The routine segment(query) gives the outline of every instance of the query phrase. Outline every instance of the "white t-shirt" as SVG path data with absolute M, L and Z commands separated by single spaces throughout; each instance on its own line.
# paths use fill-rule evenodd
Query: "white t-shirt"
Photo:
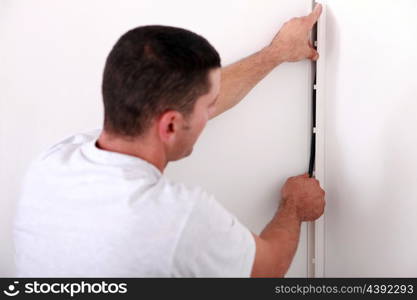
M 100 129 L 69 137 L 51 147 L 40 155 L 31 165 L 26 174 L 18 203 L 14 227 L 15 255 L 18 277 L 208 277 L 250 277 L 255 254 L 255 243 L 251 232 L 217 202 L 211 195 L 199 188 L 190 188 L 184 185 L 171 182 L 153 165 L 137 157 L 100 149 L 95 145 Z

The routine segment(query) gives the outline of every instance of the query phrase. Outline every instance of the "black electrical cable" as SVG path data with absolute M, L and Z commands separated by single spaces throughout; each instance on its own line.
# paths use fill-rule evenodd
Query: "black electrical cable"
M 312 125 L 312 130 L 311 141 L 310 152 L 309 169 L 308 173 L 310 178 L 314 176 L 313 175 L 315 164 L 315 151 L 316 139 L 316 135 L 314 131 L 316 124 L 316 92 L 317 91 L 313 90 L 312 103 L 312 112 L 313 110 L 312 117 L 313 120 Z M 316 80 L 315 79 L 314 82 L 314 86 L 316 82 Z
M 316 137 L 315 129 L 316 125 L 316 68 L 317 64 L 314 60 L 312 63 L 312 76 L 313 80 L 312 93 L 312 127 L 311 138 L 310 153 L 309 166 L 308 173 L 310 178 L 313 177 L 315 165 L 315 159 Z M 315 42 L 313 42 L 317 40 L 317 24 L 315 24 L 312 30 L 312 33 L 313 47 L 315 47 Z

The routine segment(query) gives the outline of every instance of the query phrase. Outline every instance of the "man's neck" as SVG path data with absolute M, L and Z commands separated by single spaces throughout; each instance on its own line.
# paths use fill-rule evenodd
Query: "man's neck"
M 129 139 L 124 138 L 111 135 L 107 133 L 103 130 L 100 135 L 96 143 L 97 147 L 103 150 L 121 153 L 137 157 L 146 161 L 152 164 L 159 169 L 162 174 L 167 164 L 167 160 L 164 152 L 162 148 L 157 146 L 154 142 L 152 142 L 150 137 Z

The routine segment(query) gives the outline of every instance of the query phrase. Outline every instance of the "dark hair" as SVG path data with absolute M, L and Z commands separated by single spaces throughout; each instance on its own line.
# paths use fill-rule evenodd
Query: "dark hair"
M 167 110 L 176 110 L 182 113 L 186 118 L 192 112 L 197 98 L 209 91 L 210 87 L 208 76 L 210 70 L 221 66 L 219 54 L 209 42 L 201 36 L 184 29 L 172 27 L 155 25 L 134 28 L 123 35 L 114 46 L 107 58 L 103 76 L 102 89 L 104 108 L 104 129 L 112 134 L 133 137 L 141 135 L 147 130 L 154 118 Z

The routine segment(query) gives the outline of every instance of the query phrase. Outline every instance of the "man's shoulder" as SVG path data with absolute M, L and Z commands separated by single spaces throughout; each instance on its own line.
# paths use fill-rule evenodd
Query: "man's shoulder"
M 56 142 L 50 145 L 45 148 L 35 156 L 31 160 L 26 168 L 22 179 L 25 181 L 30 177 L 49 176 L 47 177 L 55 176 L 54 172 L 57 168 L 67 164 L 68 159 L 72 156 L 81 145 L 95 138 L 99 133 L 101 129 L 94 129 L 65 136 Z
M 52 155 L 66 146 L 78 146 L 82 144 L 90 141 L 98 137 L 99 133 L 100 133 L 101 129 L 89 129 L 91 130 L 86 130 L 82 132 L 75 133 L 68 135 L 63 138 L 49 146 L 44 150 L 36 157 L 34 161 L 41 161 L 47 158 Z

